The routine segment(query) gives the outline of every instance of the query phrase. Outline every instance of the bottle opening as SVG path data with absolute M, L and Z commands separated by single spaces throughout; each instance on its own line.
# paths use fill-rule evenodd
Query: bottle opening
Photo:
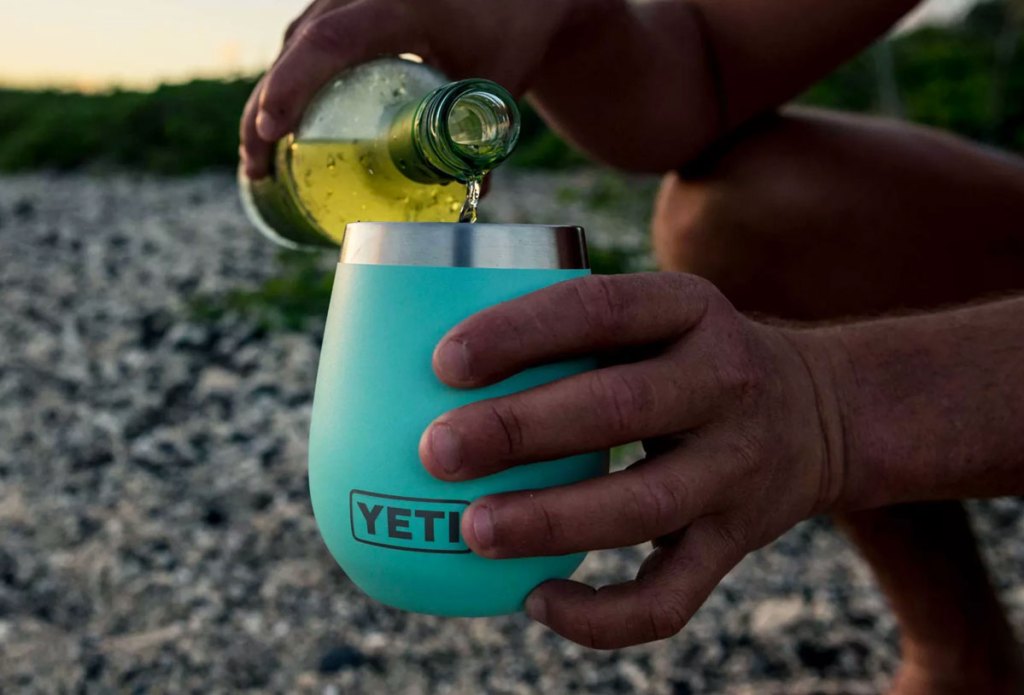
M 454 148 L 461 153 L 473 159 L 482 158 L 490 158 L 496 155 L 503 158 L 512 149 L 514 136 L 513 117 L 504 101 L 493 93 L 482 91 L 472 91 L 461 95 L 454 101 L 448 115 L 448 131 Z
M 519 113 L 512 95 L 499 85 L 484 79 L 468 79 L 446 85 L 436 90 L 420 103 L 415 114 L 416 144 L 424 159 L 432 169 L 452 179 L 464 182 L 481 177 L 509 156 L 516 143 L 519 133 Z

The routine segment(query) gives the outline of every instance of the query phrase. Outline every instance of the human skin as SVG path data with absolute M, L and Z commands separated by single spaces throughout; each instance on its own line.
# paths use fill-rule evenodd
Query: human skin
M 506 5 L 449 1 L 413 3 L 377 0 L 348 3 L 320 0 L 294 25 L 281 58 L 255 91 L 242 121 L 243 156 L 249 176 L 265 175 L 270 142 L 293 128 L 301 109 L 318 85 L 345 67 L 381 53 L 418 52 L 454 78 L 476 75 L 497 79 L 519 93 L 527 90 L 539 109 L 557 130 L 595 157 L 625 168 L 660 171 L 687 163 L 719 137 L 759 113 L 776 106 L 870 41 L 914 4 L 910 2 L 814 3 L 807 0 L 785 4 L 728 0 L 685 3 L 677 1 L 654 2 L 639 9 L 614 0 L 538 2 L 538 9 L 519 2 L 505 12 Z M 719 337 L 736 338 L 747 333 L 738 330 Z M 716 314 L 725 326 L 726 312 Z
M 623 168 L 661 172 L 682 165 L 734 126 L 785 101 L 876 38 L 916 3 L 910 0 L 847 0 L 823 3 L 812 0 L 791 0 L 783 5 L 767 0 L 657 0 L 636 5 L 622 0 L 520 0 L 515 3 L 473 0 L 317 0 L 288 28 L 281 54 L 250 96 L 241 120 L 241 157 L 250 179 L 268 174 L 272 143 L 295 128 L 306 104 L 319 87 L 347 67 L 381 55 L 414 52 L 452 78 L 485 77 L 501 83 L 518 96 L 526 92 L 552 126 L 593 157 Z
M 455 482 L 511 467 L 643 439 L 649 457 L 625 471 L 570 486 L 486 497 L 473 502 L 464 517 L 463 534 L 473 551 L 492 558 L 558 554 L 656 541 L 656 548 L 633 581 L 597 590 L 572 581 L 545 582 L 527 600 L 527 613 L 565 637 L 589 646 L 609 649 L 666 637 L 680 630 L 717 582 L 745 555 L 811 515 L 925 500 L 1024 493 L 1024 441 L 1016 434 L 1024 416 L 1024 362 L 1018 358 L 1024 341 L 1024 298 L 946 312 L 810 329 L 776 327 L 742 317 L 710 283 L 680 272 L 594 277 L 567 282 L 482 311 L 454 328 L 435 350 L 434 369 L 441 381 L 460 388 L 484 386 L 532 365 L 577 354 L 646 348 L 649 356 L 499 399 L 481 401 L 443 415 L 424 432 L 419 453 L 429 472 Z
M 887 120 L 808 109 L 791 109 L 748 126 L 679 174 L 666 174 L 657 201 L 652 230 L 660 268 L 693 272 L 712 281 L 739 309 L 791 320 L 827 322 L 893 312 L 922 311 L 1024 291 L 1024 180 L 1024 161 L 926 128 Z M 870 563 L 900 622 L 902 663 L 892 689 L 902 695 L 961 693 L 1018 693 L 1024 686 L 1024 659 L 989 579 L 962 506 L 956 500 L 898 505 L 839 515 L 836 521 Z
M 713 281 L 741 310 L 801 321 L 839 320 L 899 311 L 931 309 L 1024 290 L 1024 159 L 974 144 L 938 130 L 880 118 L 868 118 L 808 108 L 789 108 L 780 116 L 767 116 L 751 124 L 686 169 L 666 176 L 655 207 L 654 246 L 661 267 L 696 273 Z

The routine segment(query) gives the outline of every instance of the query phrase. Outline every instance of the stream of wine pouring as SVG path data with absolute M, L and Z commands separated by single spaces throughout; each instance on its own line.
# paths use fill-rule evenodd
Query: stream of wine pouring
M 460 213 L 459 220 L 460 223 L 473 223 L 477 221 L 477 210 L 481 194 L 481 179 L 472 179 L 467 182 L 466 198 Z

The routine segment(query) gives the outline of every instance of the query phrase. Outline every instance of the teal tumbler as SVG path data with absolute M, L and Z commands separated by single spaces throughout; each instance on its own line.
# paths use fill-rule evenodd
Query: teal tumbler
M 559 282 L 589 274 L 584 232 L 581 228 L 522 225 L 419 223 L 350 223 L 344 237 L 323 342 L 313 407 L 309 449 L 309 481 L 313 509 L 320 532 L 332 555 L 359 589 L 383 603 L 410 611 L 449 616 L 487 616 L 519 611 L 529 591 L 546 579 L 569 577 L 585 554 L 496 560 L 472 554 L 460 534 L 461 514 L 474 499 L 488 494 L 565 485 L 608 472 L 607 451 L 521 466 L 473 481 L 445 482 L 432 477 L 419 462 L 418 443 L 428 424 L 440 414 L 474 401 L 506 395 L 592 369 L 596 365 L 588 358 L 538 366 L 492 386 L 473 390 L 453 389 L 441 383 L 432 371 L 432 352 L 443 335 L 460 321 L 485 308 Z

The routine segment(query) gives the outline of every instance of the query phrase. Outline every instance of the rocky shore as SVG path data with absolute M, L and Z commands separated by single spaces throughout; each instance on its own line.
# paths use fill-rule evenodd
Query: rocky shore
M 268 331 L 243 316 L 197 319 L 189 309 L 193 297 L 258 286 L 275 272 L 277 250 L 251 231 L 239 208 L 232 179 L 217 174 L 186 179 L 40 175 L 0 178 L 0 599 L 0 692 L 118 692 L 515 693 L 873 693 L 883 689 L 896 664 L 896 627 L 862 562 L 826 520 L 809 521 L 740 563 L 677 638 L 617 652 L 594 652 L 572 645 L 520 616 L 473 620 L 442 619 L 395 612 L 364 597 L 330 559 L 317 534 L 307 496 L 305 469 L 306 437 L 321 331 Z M 594 189 L 597 173 L 508 174 L 498 179 L 484 209 L 490 220 L 576 222 L 590 227 L 595 244 L 643 249 L 643 220 L 599 207 L 574 192 Z M 976 527 L 1018 630 L 1024 629 L 1024 503 L 1017 499 L 972 504 Z M 639 548 L 590 554 L 578 577 L 600 584 L 631 577 L 644 553 Z

